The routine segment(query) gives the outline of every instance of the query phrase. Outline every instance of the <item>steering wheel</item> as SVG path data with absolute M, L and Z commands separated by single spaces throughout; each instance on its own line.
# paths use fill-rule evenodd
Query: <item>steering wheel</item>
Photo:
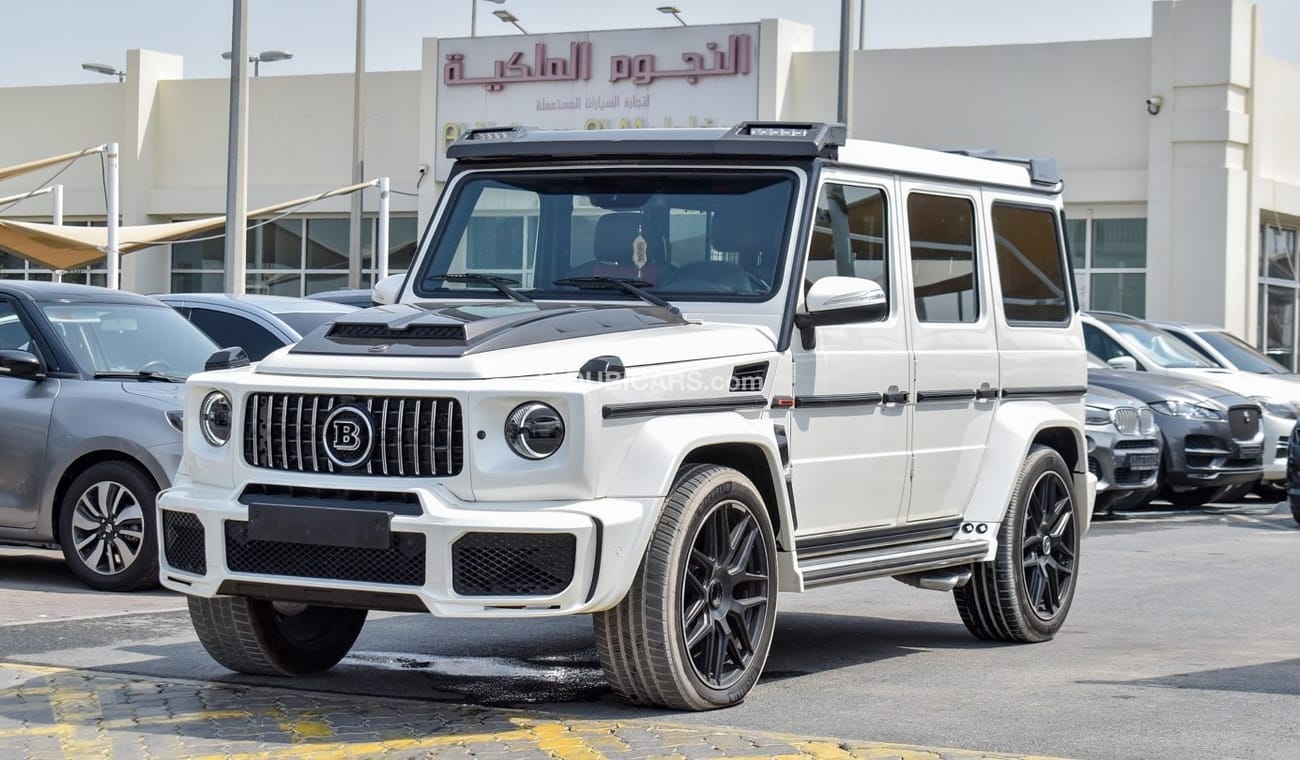
M 137 372 L 141 374 L 149 374 L 153 373 L 164 374 L 174 374 L 174 367 L 164 360 L 153 360 L 140 367 Z

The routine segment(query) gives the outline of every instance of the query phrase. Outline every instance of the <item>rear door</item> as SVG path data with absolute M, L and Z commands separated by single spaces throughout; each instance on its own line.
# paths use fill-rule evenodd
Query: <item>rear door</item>
M 0 527 L 26 529 L 35 528 L 44 478 L 43 470 L 52 408 L 61 381 L 51 378 L 40 381 L 10 377 L 0 374 L 0 414 L 3 418 L 4 429 L 0 436 Z M 0 295 L 0 349 L 24 350 L 40 355 L 31 326 L 14 301 Z
M 908 306 L 911 312 L 911 341 L 914 354 L 914 413 L 912 427 L 913 456 L 907 522 L 957 518 L 964 510 L 980 468 L 997 403 L 1000 370 L 997 341 L 993 321 L 985 246 L 980 243 L 986 233 L 980 213 L 981 197 L 978 191 L 913 180 L 903 181 L 905 233 L 910 258 Z

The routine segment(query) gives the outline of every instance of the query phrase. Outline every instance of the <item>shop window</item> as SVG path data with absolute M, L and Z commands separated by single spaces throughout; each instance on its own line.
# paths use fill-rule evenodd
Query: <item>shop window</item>
M 1084 309 L 1117 311 L 1137 317 L 1145 317 L 1146 243 L 1147 221 L 1143 218 L 1113 218 L 1085 219 L 1067 219 L 1065 231 L 1081 305 Z

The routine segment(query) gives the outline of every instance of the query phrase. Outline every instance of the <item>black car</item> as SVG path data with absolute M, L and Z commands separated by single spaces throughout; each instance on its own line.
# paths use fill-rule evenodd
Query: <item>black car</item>
M 1257 403 L 1218 387 L 1187 378 L 1143 372 L 1102 369 L 1090 359 L 1089 384 L 1134 396 L 1150 406 L 1163 436 L 1160 496 L 1179 506 L 1197 506 L 1216 500 L 1230 487 L 1259 479 L 1262 472 L 1263 434 L 1260 426 L 1261 408 Z M 1156 494 L 1149 494 L 1135 501 L 1139 504 L 1152 499 Z M 1134 506 L 1121 498 L 1113 506 Z
M 1294 520 L 1300 525 L 1300 423 L 1298 423 L 1289 438 L 1287 464 L 1288 500 Z

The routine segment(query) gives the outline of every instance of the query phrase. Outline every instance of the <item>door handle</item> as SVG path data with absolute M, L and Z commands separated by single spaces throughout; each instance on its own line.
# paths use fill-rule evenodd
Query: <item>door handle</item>
M 906 403 L 909 397 L 909 392 L 899 390 L 895 387 L 887 391 L 882 394 L 882 399 L 886 404 L 895 403 Z
M 995 400 L 999 394 L 999 389 L 992 387 L 990 387 L 988 383 L 984 383 L 976 391 L 975 395 L 977 400 Z

